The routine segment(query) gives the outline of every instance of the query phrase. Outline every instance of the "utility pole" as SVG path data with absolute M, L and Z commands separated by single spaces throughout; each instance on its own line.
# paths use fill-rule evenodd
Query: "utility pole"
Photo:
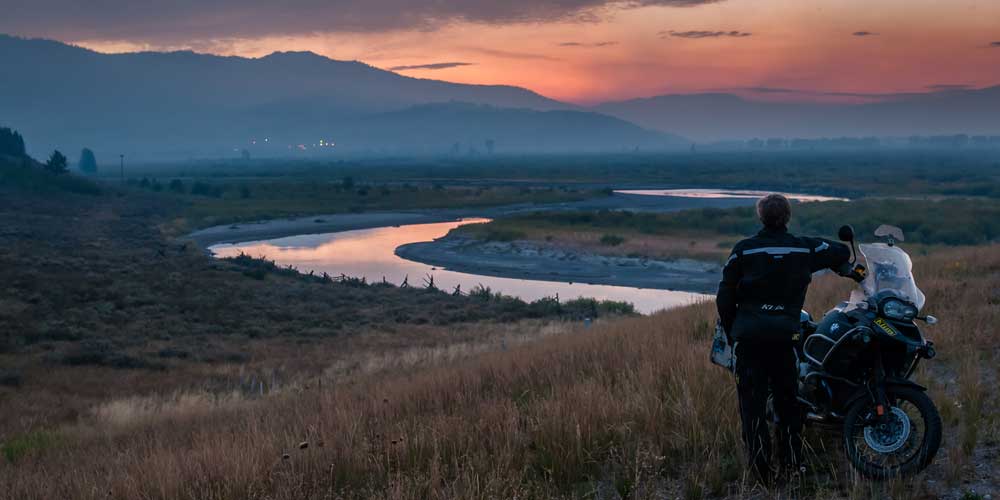
M 121 184 L 123 185 L 125 184 L 124 169 L 124 154 L 120 154 L 120 166 Z

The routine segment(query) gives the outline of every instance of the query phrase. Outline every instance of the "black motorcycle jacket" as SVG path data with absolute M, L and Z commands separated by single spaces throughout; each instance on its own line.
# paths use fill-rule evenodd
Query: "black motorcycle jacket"
M 841 268 L 849 259 L 851 250 L 844 244 L 820 238 L 794 236 L 782 228 L 763 228 L 757 235 L 740 241 L 734 248 L 725 265 L 717 296 L 717 306 L 722 325 L 731 341 L 745 340 L 764 341 L 794 341 L 799 329 L 800 314 L 812 273 L 820 270 Z

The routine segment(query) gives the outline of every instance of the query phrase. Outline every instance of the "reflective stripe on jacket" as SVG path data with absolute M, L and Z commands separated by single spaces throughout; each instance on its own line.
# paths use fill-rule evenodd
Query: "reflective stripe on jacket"
M 723 327 L 732 340 L 753 340 L 768 341 L 791 340 L 798 331 L 800 314 L 812 273 L 825 269 L 838 268 L 849 260 L 850 252 L 845 244 L 820 238 L 793 236 L 784 228 L 765 228 L 753 237 L 742 240 L 735 246 L 725 265 L 717 296 L 717 307 Z

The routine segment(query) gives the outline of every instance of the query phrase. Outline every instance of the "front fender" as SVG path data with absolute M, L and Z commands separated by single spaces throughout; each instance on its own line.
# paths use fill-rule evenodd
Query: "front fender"
M 887 392 L 892 392 L 892 387 L 907 387 L 919 390 L 925 393 L 928 389 L 925 387 L 909 380 L 896 378 L 890 378 L 885 381 L 886 389 Z M 844 407 L 845 410 L 851 407 L 861 399 L 870 398 L 871 394 L 866 384 L 858 388 L 850 397 Z

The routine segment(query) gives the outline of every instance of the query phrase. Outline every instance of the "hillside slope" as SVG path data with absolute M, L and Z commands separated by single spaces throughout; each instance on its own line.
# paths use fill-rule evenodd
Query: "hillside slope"
M 646 317 L 577 326 L 518 347 L 493 346 L 494 352 L 443 358 L 429 366 L 398 365 L 354 378 L 322 377 L 259 397 L 252 392 L 218 396 L 195 393 L 115 400 L 82 417 L 76 426 L 12 437 L 9 443 L 24 443 L 10 463 L 0 462 L 0 489 L 15 498 L 192 498 L 211 490 L 215 498 L 598 498 L 769 498 L 775 495 L 806 498 L 960 498 L 965 491 L 990 492 L 1000 486 L 991 461 L 997 452 L 997 394 L 987 389 L 994 383 L 998 352 L 980 347 L 997 344 L 995 325 L 998 312 L 995 286 L 1000 260 L 997 246 L 943 250 L 917 259 L 916 268 L 931 311 L 942 315 L 942 323 L 926 330 L 937 343 L 939 356 L 917 372 L 917 381 L 930 387 L 945 424 L 945 446 L 926 473 L 905 482 L 870 483 L 859 480 L 842 458 L 838 436 L 812 429 L 806 434 L 808 473 L 801 483 L 770 494 L 756 490 L 744 474 L 732 376 L 709 363 L 707 353 L 715 311 L 711 304 L 699 304 Z M 845 296 L 849 283 L 826 275 L 811 288 L 806 308 L 820 312 Z M 395 335 L 412 335 L 413 327 L 400 325 Z

